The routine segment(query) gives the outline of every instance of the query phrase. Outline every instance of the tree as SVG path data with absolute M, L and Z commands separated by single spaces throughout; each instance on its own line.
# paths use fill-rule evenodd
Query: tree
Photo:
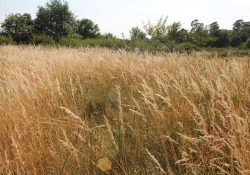
M 50 2 L 46 3 L 45 7 L 40 7 L 38 8 L 37 17 L 35 20 L 35 26 L 36 32 L 42 34 L 46 34 L 50 36 L 57 37 L 62 36 L 66 36 L 70 35 L 74 33 L 76 29 L 76 24 L 75 19 L 73 14 L 69 9 L 69 7 L 67 3 L 61 0 L 51 0 Z
M 246 22 L 241 19 L 242 20 L 237 20 L 233 25 L 233 30 L 231 34 L 231 46 L 235 47 L 239 46 L 244 43 L 248 40 L 249 37 L 250 39 L 250 22 Z
M 157 22 L 156 24 L 152 24 L 151 21 L 148 21 L 148 23 L 144 24 L 144 28 L 146 32 L 150 37 L 152 39 L 160 39 L 166 36 L 167 35 L 168 27 L 166 23 L 167 21 L 167 17 L 163 18 L 162 16 Z
M 21 14 L 17 13 L 18 14 L 12 14 L 8 16 L 7 17 L 4 21 L 1 26 L 4 34 L 12 36 L 12 37 L 16 42 L 21 43 L 25 43 L 29 41 L 31 37 L 33 30 L 33 22 L 31 18 L 31 15 L 26 13 L 25 14 Z
M 181 23 L 179 22 L 174 22 L 173 24 L 169 26 L 168 32 L 168 36 L 170 40 L 178 40 L 179 36 L 179 33 L 181 29 Z
M 230 45 L 233 47 L 237 47 L 241 45 L 241 38 L 240 40 L 239 34 L 234 31 L 232 33 L 231 31 L 230 40 Z
M 145 40 L 146 38 L 146 34 L 138 27 L 133 27 L 130 31 L 130 36 L 131 40 L 136 40 L 140 39 L 141 40 Z
M 250 22 L 243 22 L 243 26 L 241 28 L 240 32 L 241 40 L 242 42 L 246 42 L 249 37 L 250 39 Z
M 237 20 L 233 25 L 233 29 L 234 31 L 238 31 L 241 30 L 244 25 L 244 21 L 241 19 L 239 20 Z
M 214 22 L 210 24 L 209 27 L 209 31 L 210 35 L 215 36 L 217 36 L 219 33 L 220 27 L 218 23 L 219 22 Z
M 83 38 L 95 38 L 99 36 L 100 36 L 100 30 L 97 24 L 95 24 L 92 20 L 88 19 L 83 19 L 79 21 L 78 22 L 78 28 L 77 33 Z
M 184 42 L 190 41 L 190 37 L 188 31 L 185 29 L 181 28 L 181 23 L 179 22 L 175 22 L 169 26 L 168 33 L 168 39 L 173 41 L 177 44 Z
M 214 22 L 209 25 L 209 32 L 210 40 L 208 44 L 213 47 L 224 47 L 228 46 L 229 42 L 229 32 L 226 30 L 221 30 L 219 25 L 218 22 Z
M 210 39 L 208 35 L 208 31 L 205 27 L 203 23 L 201 23 L 196 19 L 191 22 L 191 34 L 193 43 L 194 43 L 198 46 L 202 47 L 207 46 L 207 42 L 208 43 Z
M 192 40 L 192 39 L 188 31 L 189 30 L 187 30 L 183 28 L 179 31 L 179 35 L 178 38 L 177 43 L 187 42 L 191 42 Z
M 230 40 L 229 35 L 229 31 L 227 30 L 220 30 L 219 35 L 217 42 L 217 47 L 225 47 L 229 46 Z

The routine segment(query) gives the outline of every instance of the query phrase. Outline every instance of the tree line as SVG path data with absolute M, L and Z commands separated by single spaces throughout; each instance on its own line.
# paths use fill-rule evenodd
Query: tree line
M 188 30 L 182 27 L 180 22 L 175 22 L 171 24 L 167 24 L 167 17 L 162 17 L 154 25 L 150 20 L 141 27 L 133 27 L 130 31 L 130 39 L 120 39 L 116 37 L 111 33 L 101 34 L 100 31 L 99 26 L 89 19 L 77 19 L 71 10 L 70 10 L 67 2 L 60 0 L 51 0 L 43 6 L 38 7 L 36 18 L 32 19 L 31 15 L 27 13 L 21 14 L 9 14 L 1 24 L 0 32 L 0 44 L 7 44 L 11 43 L 22 44 L 43 44 L 48 45 L 59 44 L 69 46 L 93 46 L 118 47 L 127 47 L 160 50 L 190 50 L 202 48 L 218 48 L 233 47 L 245 49 L 250 48 L 250 22 L 241 19 L 234 22 L 232 30 L 221 29 L 218 22 L 214 22 L 208 25 L 205 24 L 196 19 L 191 22 L 191 30 Z

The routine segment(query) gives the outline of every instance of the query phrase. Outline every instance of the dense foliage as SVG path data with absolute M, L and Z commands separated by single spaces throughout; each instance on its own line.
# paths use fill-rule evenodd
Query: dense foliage
M 24 14 L 10 14 L 5 20 L 2 24 L 3 34 L 11 36 L 17 43 L 26 43 L 30 41 L 31 37 L 31 35 L 34 31 L 33 20 L 32 22 L 31 15 L 26 13 Z
M 45 34 L 50 36 L 57 37 L 66 36 L 74 34 L 76 25 L 75 22 L 75 18 L 73 14 L 69 9 L 69 7 L 67 3 L 59 0 L 52 0 L 43 7 L 38 7 L 37 17 L 34 21 L 35 27 L 36 32 L 39 33 Z
M 1 23 L 0 44 L 6 44 L 13 43 L 13 41 L 18 44 L 31 44 L 54 45 L 60 45 L 74 47 L 90 46 L 132 49 L 137 48 L 141 50 L 166 51 L 188 51 L 209 48 L 221 48 L 230 47 L 244 49 L 248 49 L 250 44 L 250 22 L 247 22 L 241 19 L 236 21 L 233 25 L 232 30 L 221 29 L 217 21 L 207 25 L 196 19 L 191 22 L 191 29 L 189 30 L 183 28 L 180 22 L 175 22 L 171 24 L 167 24 L 167 17 L 159 19 L 155 24 L 150 21 L 144 23 L 142 29 L 138 27 L 132 27 L 129 39 L 119 39 L 110 33 L 101 35 L 99 26 L 89 19 L 76 19 L 75 15 L 70 10 L 67 2 L 60 0 L 51 0 L 44 6 L 38 7 L 38 11 L 35 19 L 32 19 L 30 14 L 11 14 Z

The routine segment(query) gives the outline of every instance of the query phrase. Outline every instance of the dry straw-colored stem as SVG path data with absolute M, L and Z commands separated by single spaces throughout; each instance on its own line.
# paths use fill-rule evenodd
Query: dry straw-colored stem
M 248 174 L 250 165 L 250 124 L 249 120 L 250 110 L 250 79 L 249 58 L 230 58 L 224 59 L 216 57 L 212 58 L 209 52 L 194 53 L 189 55 L 175 53 L 161 54 L 155 54 L 96 48 L 50 48 L 26 46 L 0 46 L 0 65 L 0 174 L 100 174 L 100 170 L 108 174 L 213 174 Z

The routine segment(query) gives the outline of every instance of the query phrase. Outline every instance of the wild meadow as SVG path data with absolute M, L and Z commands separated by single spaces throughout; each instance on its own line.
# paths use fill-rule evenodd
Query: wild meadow
M 173 175 L 192 174 L 196 175 L 213 174 L 231 175 L 238 174 L 250 174 L 250 71 L 248 57 L 219 58 L 205 53 L 194 53 L 189 55 L 176 53 L 158 54 L 142 53 L 138 51 L 113 50 L 98 48 L 53 48 L 26 46 L 0 46 L 0 174 L 13 175 L 32 174 L 36 175 L 63 174 L 69 175 L 86 174 L 92 175 L 97 174 L 127 175 L 148 174 L 166 174 Z

